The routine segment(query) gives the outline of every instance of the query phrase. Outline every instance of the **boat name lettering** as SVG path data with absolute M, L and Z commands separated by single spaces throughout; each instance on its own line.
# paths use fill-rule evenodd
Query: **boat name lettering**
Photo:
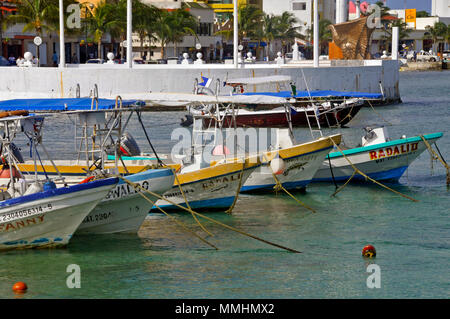
M 303 162 L 293 165 L 292 166 L 287 168 L 283 173 L 284 177 L 285 175 L 286 177 L 291 170 L 300 169 L 300 168 L 304 169 L 303 167 L 308 163 L 306 162 Z
M 202 186 L 205 190 L 210 188 L 213 187 L 215 188 L 221 184 L 223 184 L 235 181 L 239 181 L 239 180 L 241 177 L 241 173 L 240 173 L 229 176 L 226 176 L 214 179 L 209 180 L 203 183 Z
M 0 218 L 0 222 L 5 222 L 30 216 L 42 213 L 46 211 L 52 210 L 52 204 L 48 204 L 43 206 L 41 205 L 9 213 L 7 213 L 3 214 Z
M 111 215 L 111 212 L 107 212 L 109 213 L 101 213 L 93 215 L 90 215 L 86 216 L 82 223 L 87 223 L 96 221 L 100 221 L 108 219 Z
M 166 198 L 177 197 L 182 196 L 181 190 L 176 192 L 168 193 L 169 194 L 164 194 L 165 199 Z M 194 193 L 195 191 L 192 189 L 184 189 L 183 187 L 183 193 L 186 195 L 190 193 Z M 176 187 L 178 187 L 177 185 Z
M 33 217 L 24 219 L 24 220 L 10 222 L 2 224 L 0 224 L 0 233 L 4 232 L 15 231 L 22 228 L 34 225 L 43 223 L 45 214 L 44 214 Z
M 375 160 L 387 157 L 395 156 L 397 155 L 404 154 L 416 151 L 418 148 L 418 143 L 410 143 L 408 144 L 404 144 L 400 146 L 400 149 L 398 146 L 392 147 L 383 148 L 378 150 L 372 151 L 369 152 L 370 160 Z
M 127 183 L 117 185 L 114 189 L 110 191 L 104 200 L 109 200 L 116 199 L 127 196 L 136 194 L 140 191 L 139 188 L 135 188 Z M 147 181 L 142 181 L 135 184 L 139 184 L 143 189 L 148 190 L 149 188 L 149 182 Z

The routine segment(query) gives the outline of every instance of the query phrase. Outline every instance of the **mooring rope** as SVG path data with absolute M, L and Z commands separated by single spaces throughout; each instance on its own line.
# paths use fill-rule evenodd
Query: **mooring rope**
M 194 232 L 188 228 L 188 227 L 166 212 L 160 207 L 154 204 L 156 203 L 147 197 L 141 192 L 139 192 L 140 195 L 154 206 L 155 206 L 163 213 L 184 229 L 195 236 L 208 245 L 212 247 L 217 250 L 220 250 L 216 246 L 209 242 L 205 239 Z M 135 189 L 136 189 L 136 187 L 132 185 Z
M 388 124 L 392 126 L 392 123 L 391 123 L 383 118 L 383 116 L 376 111 L 375 110 L 373 106 L 370 102 L 370 100 L 365 100 L 367 101 L 369 105 L 377 116 L 378 116 L 384 121 Z
M 236 192 L 235 197 L 232 204 L 229 209 L 226 210 L 225 213 L 230 214 L 231 214 L 233 210 L 238 199 L 239 194 L 242 186 L 242 181 L 244 173 L 244 171 L 246 167 L 246 160 L 244 157 L 244 161 L 240 175 L 238 186 Z
M 173 175 L 174 173 L 175 179 L 176 181 L 184 200 L 189 210 L 193 211 L 192 210 L 190 206 L 186 196 L 183 190 L 180 182 L 178 178 L 178 174 L 176 173 L 175 169 L 171 168 Z M 194 214 L 191 211 L 191 214 L 194 219 L 204 232 L 211 236 L 215 236 L 205 228 Z
M 117 177 L 123 180 L 128 184 L 132 186 L 136 189 L 142 190 L 138 193 L 142 195 L 142 192 L 145 192 L 153 196 L 168 202 L 175 206 L 179 208 L 190 212 L 194 214 L 210 221 L 230 230 L 265 243 L 294 253 L 301 253 L 301 252 L 281 245 L 271 242 L 250 234 L 238 229 L 220 222 L 214 219 L 204 215 L 196 212 L 191 209 L 182 206 L 168 199 L 164 198 L 164 197 L 149 190 L 144 189 L 141 185 L 132 182 L 119 175 L 114 175 L 114 177 Z
M 275 181 L 275 185 L 273 188 L 277 193 L 280 189 L 282 190 L 299 204 L 304 207 L 313 212 L 314 213 L 316 213 L 316 211 L 312 208 L 308 206 L 304 203 L 298 199 L 287 190 L 282 184 L 277 177 L 273 171 L 272 170 L 272 175 Z M 263 154 L 264 159 L 270 163 L 267 158 L 265 154 Z
M 424 137 L 423 135 L 420 135 L 420 137 L 423 141 L 427 148 L 431 156 L 439 160 L 441 163 L 446 169 L 446 184 L 449 185 L 450 185 L 450 168 L 449 166 L 443 158 L 439 150 L 439 155 L 435 153 L 431 146 L 428 142 Z
M 410 200 L 415 202 L 419 202 L 419 201 L 411 197 L 394 190 L 383 184 L 371 178 L 364 173 L 355 166 L 334 141 L 333 139 L 329 137 L 329 138 L 332 142 L 334 145 L 347 161 L 352 167 L 354 169 L 354 173 L 350 178 L 344 185 L 344 186 L 348 184 L 349 180 L 353 178 L 354 174 L 357 173 L 363 176 L 368 180 L 380 186 L 397 194 Z

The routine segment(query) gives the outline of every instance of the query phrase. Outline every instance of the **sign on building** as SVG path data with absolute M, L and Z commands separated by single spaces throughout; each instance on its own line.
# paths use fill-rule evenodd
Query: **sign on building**
M 405 21 L 408 26 L 414 26 L 414 29 L 416 29 L 416 9 L 406 9 L 405 12 Z

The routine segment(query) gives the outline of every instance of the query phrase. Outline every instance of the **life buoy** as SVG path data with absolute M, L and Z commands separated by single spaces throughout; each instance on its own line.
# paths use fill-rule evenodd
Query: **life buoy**
M 25 116 L 29 114 L 29 112 L 24 110 L 19 110 L 15 111 L 8 111 L 0 112 L 0 118 L 1 118 L 12 116 Z

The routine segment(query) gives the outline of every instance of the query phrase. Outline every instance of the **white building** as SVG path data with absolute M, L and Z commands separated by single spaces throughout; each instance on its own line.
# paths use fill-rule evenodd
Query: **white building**
M 432 0 L 432 5 L 431 14 L 432 16 L 445 17 L 450 17 L 450 0 Z
M 287 11 L 293 13 L 298 20 L 301 27 L 301 33 L 306 34 L 307 29 L 311 28 L 313 19 L 313 0 L 263 0 L 263 11 L 267 14 L 281 15 L 283 12 Z M 336 0 L 318 0 L 319 14 L 319 18 L 329 20 L 334 24 L 336 20 Z
M 408 27 L 410 30 L 409 34 L 404 38 L 399 40 L 401 45 L 405 44 L 408 49 L 418 52 L 422 50 L 427 51 L 432 50 L 436 53 L 449 49 L 449 44 L 442 38 L 435 43 L 430 39 L 426 37 L 427 33 L 427 27 L 433 27 L 438 22 L 450 25 L 450 16 L 442 16 L 442 14 L 447 14 L 445 10 L 445 6 L 442 6 L 436 9 L 433 16 L 427 17 L 416 18 L 417 21 L 408 23 Z M 371 53 L 374 54 L 379 53 L 383 50 L 390 51 L 390 43 L 386 42 L 385 38 L 387 35 L 384 31 L 377 29 L 374 33 L 372 38 Z M 404 10 L 390 10 L 389 14 L 393 17 L 404 20 L 406 15 Z M 440 1 L 436 0 L 432 2 L 434 6 L 437 3 L 445 2 L 446 4 L 450 5 L 450 0 L 446 0 Z

